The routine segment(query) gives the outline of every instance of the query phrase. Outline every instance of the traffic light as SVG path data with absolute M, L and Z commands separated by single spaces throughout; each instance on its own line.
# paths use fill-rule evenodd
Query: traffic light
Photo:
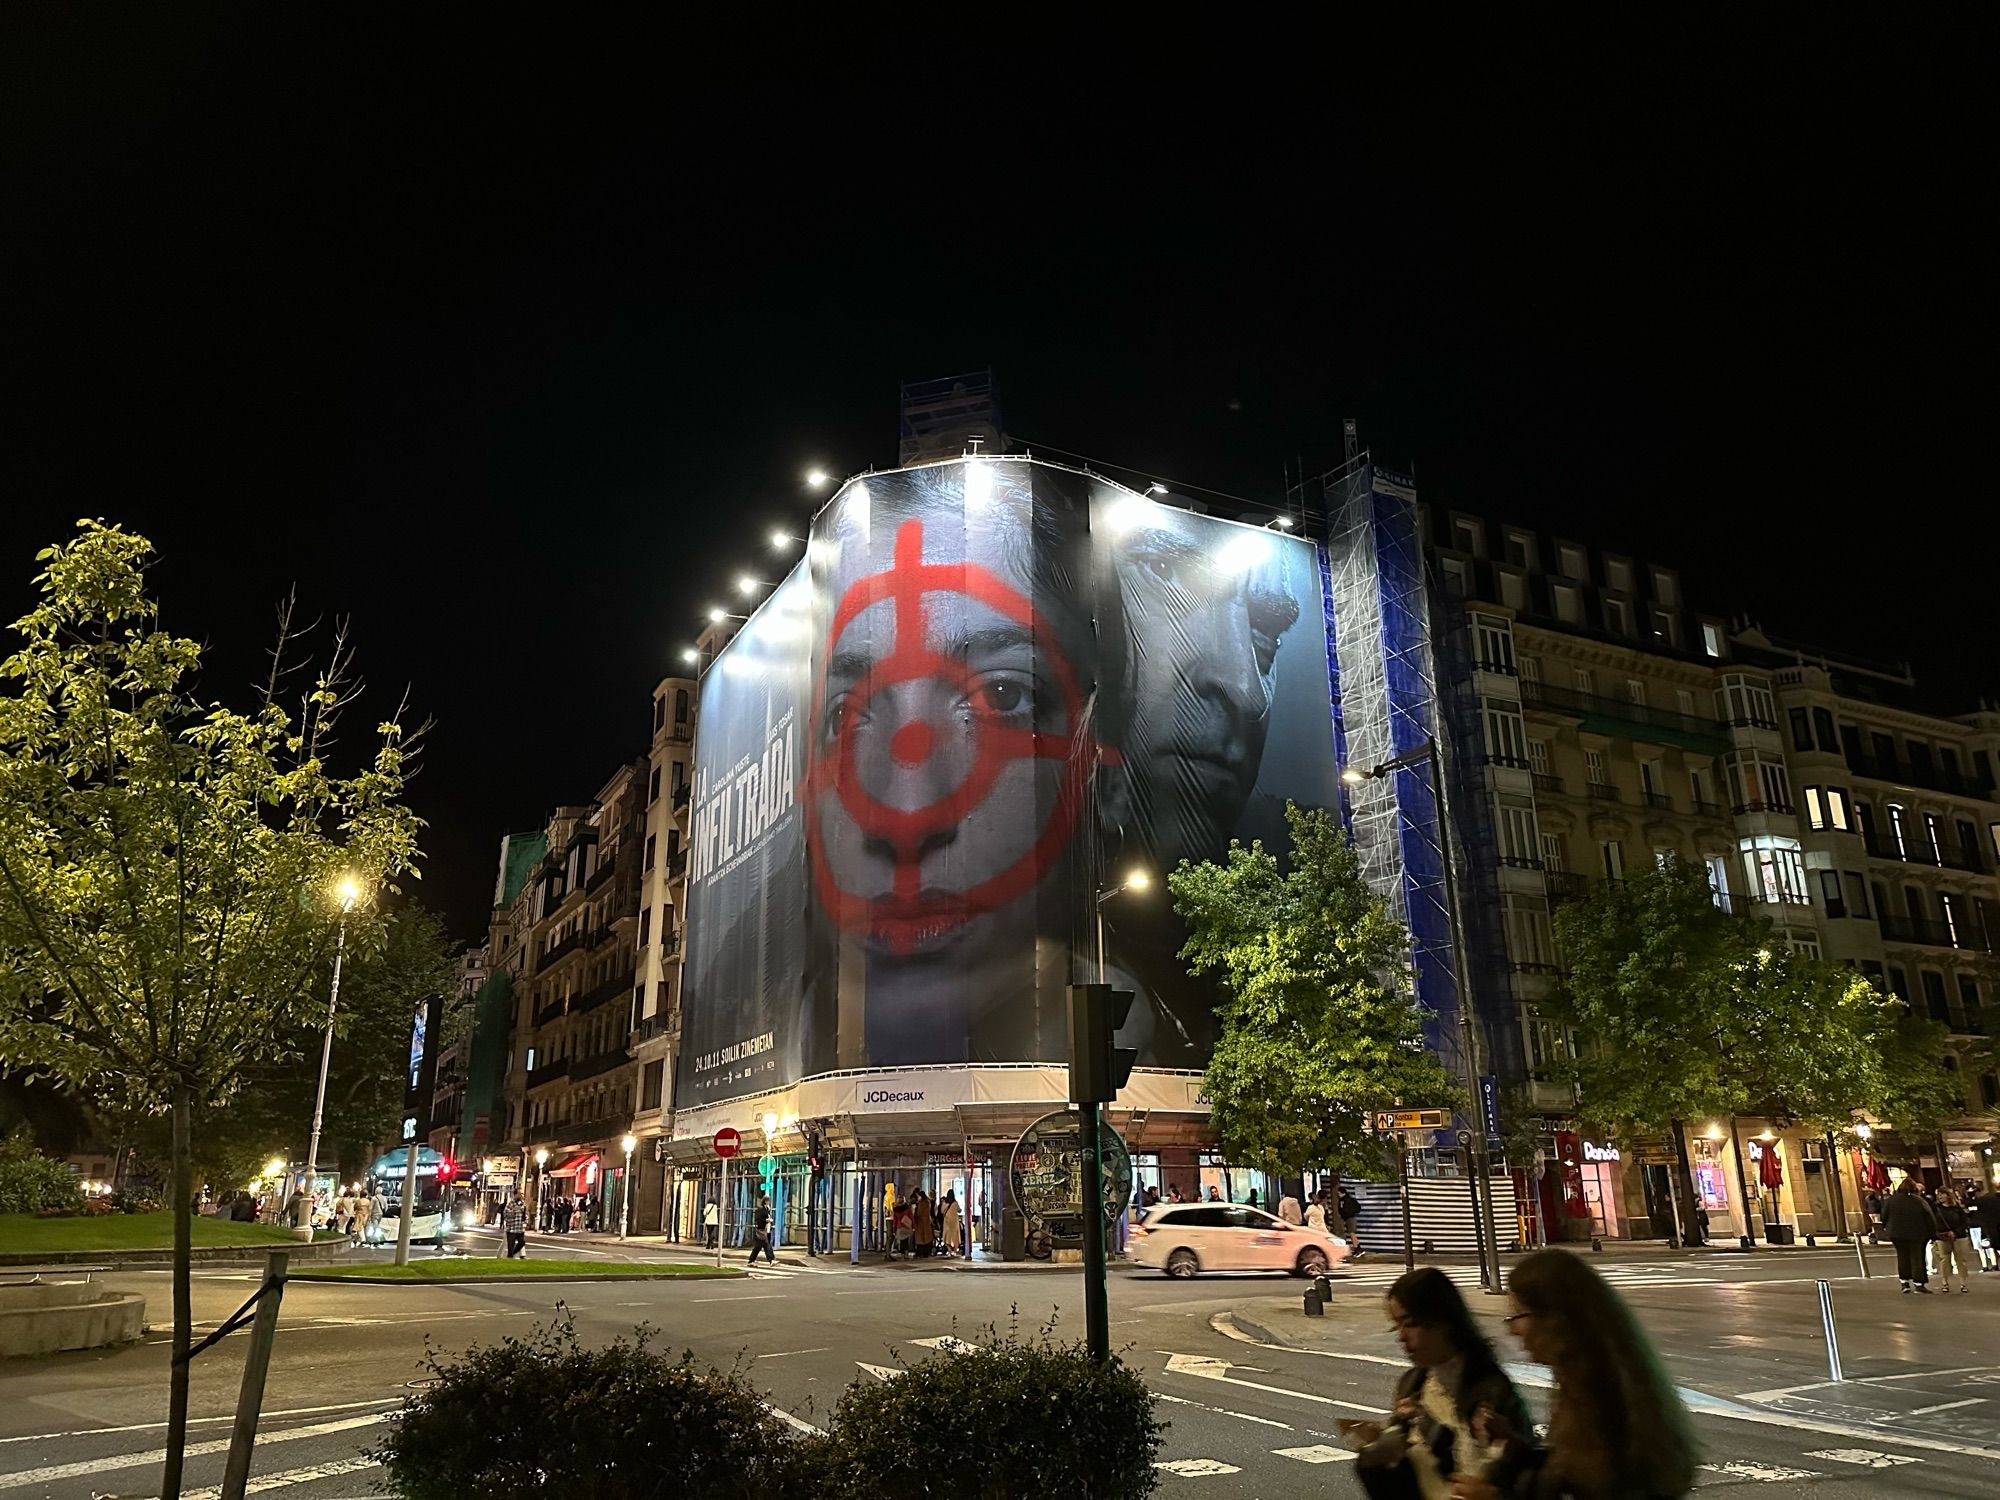
M 440 1181 L 451 1178 L 456 1170 L 456 1164 L 447 1156 L 441 1160 L 438 1167 L 437 1175 Z
M 1113 1039 L 1124 1024 L 1134 1000 L 1133 991 L 1114 989 L 1105 983 L 1070 986 L 1069 1028 L 1070 1032 L 1070 1095 L 1072 1102 L 1110 1103 L 1129 1078 L 1138 1055 L 1135 1048 L 1116 1046 Z

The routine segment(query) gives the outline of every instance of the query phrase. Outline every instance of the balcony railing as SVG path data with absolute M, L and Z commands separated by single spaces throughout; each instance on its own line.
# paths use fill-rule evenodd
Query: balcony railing
M 566 1013 L 566 998 L 559 997 L 538 1008 L 535 1014 L 535 1025 L 539 1027 L 546 1026 Z
M 627 970 L 594 987 L 572 1002 L 569 1014 L 578 1015 L 587 1013 L 621 994 L 629 994 L 633 989 L 635 978 L 635 970 Z
M 687 866 L 688 859 L 687 850 L 681 850 L 669 855 L 667 862 L 667 877 L 670 881 L 681 878 L 684 874 Z
M 584 945 L 588 934 L 580 929 L 571 933 L 546 949 L 537 962 L 536 971 L 538 973 L 555 963 L 568 954 L 577 950 Z
M 613 1049 L 609 1049 L 579 1061 L 572 1067 L 570 1076 L 573 1082 L 580 1082 L 597 1077 L 629 1062 L 629 1054 L 623 1045 Z
M 1511 677 L 1518 675 L 1515 664 L 1479 658 L 1474 664 L 1476 671 Z
M 1723 817 L 1723 809 L 1721 805 L 1712 801 L 1697 798 L 1691 799 L 1690 807 L 1693 814 L 1700 817 L 1719 818 Z
M 1951 925 L 1933 920 L 1881 913 L 1879 919 L 1884 939 L 1890 941 L 1912 943 L 1977 952 L 1990 951 L 1987 944 L 1970 920 L 1958 921 L 1955 933 Z
M 569 1077 L 571 1073 L 571 1060 L 566 1058 L 549 1061 L 526 1072 L 526 1088 L 533 1089 L 548 1083 Z
M 1903 849 L 1898 849 L 1892 839 L 1883 837 L 1879 832 L 1864 836 L 1864 847 L 1869 854 L 1878 858 L 1928 866 L 1983 873 L 1985 866 L 1976 848 L 1969 848 L 1952 839 L 1939 839 L 1934 849 L 1927 835 L 1920 831 L 1906 837 Z
M 1790 815 L 1795 811 L 1791 803 L 1762 799 L 1755 799 L 1733 805 L 1732 812 L 1738 817 L 1756 814 L 1767 814 Z
M 1644 792 L 1643 797 L 1644 804 L 1651 809 L 1668 812 L 1673 812 L 1674 806 L 1671 797 L 1665 794 L 1654 792 Z
M 1549 773 L 1535 772 L 1532 777 L 1533 788 L 1536 792 L 1554 796 L 1561 796 L 1565 794 L 1563 778 Z
M 668 1013 L 656 1012 L 655 1014 L 641 1019 L 631 1032 L 630 1042 L 634 1047 L 656 1037 L 670 1034 Z
M 1724 739 L 1723 726 L 1715 719 L 1683 714 L 1619 699 L 1602 697 L 1540 683 L 1522 681 L 1523 705 L 1589 719 L 1611 721 L 1719 741 Z
M 1623 799 L 1618 788 L 1613 783 L 1592 781 L 1587 784 L 1588 794 L 1591 800 L 1607 802 L 1619 802 Z
M 672 809 L 678 811 L 689 803 L 691 795 L 691 783 L 684 781 L 673 789 L 671 800 Z
M 1588 880 L 1583 875 L 1573 872 L 1544 869 L 1544 873 L 1549 899 L 1553 902 L 1580 900 L 1588 896 Z
M 1531 763 L 1525 759 L 1514 756 L 1499 754 L 1487 754 L 1482 758 L 1485 765 L 1517 769 L 1527 769 Z
M 1845 759 L 1852 774 L 1905 786 L 1920 787 L 1983 800 L 1993 800 L 1994 790 L 1992 782 L 1938 767 L 1920 768 L 1905 761 L 1850 754 Z
M 1544 868 L 1542 859 L 1534 857 L 1503 855 L 1498 858 L 1499 865 L 1509 868 L 1538 871 Z

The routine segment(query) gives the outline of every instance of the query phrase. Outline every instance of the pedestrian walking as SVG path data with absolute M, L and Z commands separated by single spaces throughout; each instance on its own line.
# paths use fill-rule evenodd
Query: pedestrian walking
M 771 1205 L 768 1197 L 760 1193 L 757 1198 L 753 1221 L 753 1237 L 748 1264 L 754 1266 L 760 1249 L 764 1255 L 768 1265 L 774 1263 Z
M 1926 1259 L 1927 1246 L 1937 1235 L 1939 1226 L 1935 1212 L 1919 1192 L 1915 1177 L 1907 1176 L 1890 1195 L 1882 1214 L 1883 1229 L 1895 1248 L 1898 1266 L 1897 1272 L 1904 1292 L 1929 1293 L 1929 1271 Z
M 923 1189 L 919 1188 L 915 1195 L 913 1206 L 913 1234 L 916 1252 L 919 1256 L 928 1257 L 933 1251 L 934 1217 L 930 1199 Z
M 1974 1264 L 1976 1259 L 1971 1239 L 1971 1224 L 1959 1194 L 1955 1189 L 1945 1188 L 1939 1192 L 1935 1209 L 1939 1230 L 1936 1242 L 1936 1257 L 1945 1293 L 1950 1294 L 1954 1267 L 1959 1275 L 1961 1293 L 1969 1293 Z
M 944 1247 L 947 1254 L 956 1257 L 961 1251 L 961 1209 L 955 1198 L 955 1190 L 948 1190 L 943 1203 L 942 1224 L 942 1234 Z
M 1304 1221 L 1300 1201 L 1288 1192 L 1281 1198 L 1278 1209 L 1278 1217 L 1285 1222 L 1294 1226 L 1301 1226 Z
M 373 1204 L 371 1198 L 364 1194 L 355 1194 L 351 1202 L 350 1219 L 353 1237 L 358 1241 L 365 1241 L 368 1229 L 373 1219 Z
M 719 1237 L 719 1212 L 717 1203 L 712 1199 L 706 1205 L 703 1212 L 703 1224 L 707 1249 L 714 1249 L 718 1247 Z
M 1361 1206 L 1354 1194 L 1343 1184 L 1340 1188 L 1336 1205 L 1341 1223 L 1341 1232 L 1356 1258 L 1362 1253 L 1358 1237 L 1358 1224 Z
M 1441 1270 L 1429 1266 L 1403 1274 L 1390 1288 L 1386 1303 L 1390 1323 L 1411 1365 L 1397 1381 L 1387 1423 L 1339 1421 L 1339 1431 L 1359 1448 L 1356 1472 L 1365 1493 L 1377 1500 L 1445 1500 L 1453 1477 L 1484 1480 L 1505 1451 L 1504 1439 L 1484 1443 L 1474 1434 L 1473 1420 L 1483 1412 L 1497 1414 L 1511 1432 L 1530 1431 L 1528 1412 L 1455 1286 Z M 1504 1486 L 1512 1475 L 1493 1475 Z M 1504 1487 L 1493 1487 L 1488 1494 L 1504 1495 Z
M 1975 1241 L 1980 1253 L 1982 1273 L 2000 1270 L 2000 1189 L 1989 1183 L 1970 1204 L 1968 1210 L 1975 1233 Z
M 1323 1233 L 1327 1228 L 1325 1207 L 1320 1196 L 1315 1195 L 1305 1209 L 1304 1222 L 1306 1228 Z
M 1452 1500 L 1675 1500 L 1693 1488 L 1697 1456 L 1688 1414 L 1659 1357 L 1626 1304 L 1585 1260 L 1562 1249 L 1541 1249 L 1522 1257 L 1507 1278 L 1512 1310 L 1505 1320 L 1532 1359 L 1549 1367 L 1555 1376 L 1547 1444 L 1538 1446 L 1518 1413 L 1479 1413 L 1477 1435 L 1504 1440 L 1504 1454 L 1488 1476 L 1454 1475 L 1448 1494 Z
M 526 1240 L 526 1209 L 519 1195 L 515 1194 L 510 1196 L 501 1218 L 505 1247 L 505 1259 L 524 1257 Z

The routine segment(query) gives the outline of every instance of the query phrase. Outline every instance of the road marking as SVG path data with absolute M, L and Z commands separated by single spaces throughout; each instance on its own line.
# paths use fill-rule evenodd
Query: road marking
M 357 1472 L 379 1466 L 376 1460 L 367 1458 L 337 1461 L 280 1472 L 250 1480 L 245 1489 L 245 1494 L 255 1494 Z M 183 1500 L 222 1500 L 222 1489 L 220 1485 L 183 1491 Z
M 1185 1459 L 1154 1463 L 1154 1468 L 1185 1477 L 1217 1476 L 1241 1472 L 1239 1467 L 1211 1459 Z
M 1353 1451 L 1321 1444 L 1302 1447 L 1273 1450 L 1275 1455 L 1287 1457 L 1303 1462 L 1315 1464 L 1330 1463 L 1356 1460 L 1357 1454 Z
M 952 1353 L 966 1353 L 977 1352 L 979 1346 L 949 1335 L 910 1340 L 911 1344 Z
M 162 1421 L 47 1433 L 37 1433 L 0 1438 L 0 1445 L 33 1441 L 40 1442 L 164 1429 L 168 1424 Z M 396 1405 L 396 1399 L 392 1398 L 266 1411 L 262 1415 L 263 1421 L 292 1416 L 318 1415 L 336 1411 L 346 1411 Z M 190 1418 L 188 1426 L 234 1422 L 233 1414 Z
M 1155 1391 L 1155 1399 L 1169 1403 L 1186 1405 L 1212 1413 L 1235 1418 L 1253 1423 L 1275 1427 L 1288 1431 L 1293 1430 L 1289 1424 L 1272 1419 L 1210 1406 L 1185 1398 Z
M 1811 1451 L 1805 1454 L 1806 1457 L 1873 1468 L 1887 1468 L 1922 1462 L 1922 1460 L 1910 1456 L 1890 1454 L 1867 1449 L 1846 1448 Z
M 1902 1415 L 1910 1416 L 1923 1415 L 1953 1409 L 1961 1408 L 1982 1403 L 1985 1398 L 1970 1398 L 1961 1400 L 1947 1402 L 1914 1409 Z
M 1384 1414 L 1386 1409 L 1322 1396 L 1312 1393 L 1237 1379 L 1227 1373 L 1232 1367 L 1229 1362 L 1209 1357 L 1178 1354 L 1156 1351 L 1169 1355 L 1165 1373 L 1186 1375 L 1232 1385 L 1372 1414 Z
M 1937 1370 L 1920 1370 L 1880 1376 L 1851 1378 L 1843 1382 L 1820 1381 L 1788 1387 L 1741 1394 L 1733 1399 L 1745 1401 L 1768 1401 L 1791 1395 L 1825 1388 L 1839 1383 L 1865 1385 L 1965 1375 L 1976 1375 L 1997 1370 L 1994 1365 L 1969 1367 L 1960 1367 Z
M 779 1300 L 782 1294 L 745 1294 L 728 1296 L 696 1298 L 689 1299 L 693 1302 L 698 1303 L 732 1302 L 754 1300 Z
M 1718 1464 L 1703 1464 L 1698 1467 L 1703 1471 L 1732 1478 L 1763 1482 L 1781 1482 L 1820 1477 L 1816 1471 L 1788 1468 L 1743 1461 L 1735 1461 Z
M 44 1467 L 39 1469 L 0 1474 L 0 1489 L 13 1489 L 120 1469 L 139 1467 L 163 1462 L 166 1455 L 164 1448 L 137 1453 L 125 1454 Z M 258 1446 L 333 1434 L 379 1423 L 381 1417 L 371 1414 L 259 1435 Z M 231 1439 L 216 1439 L 188 1445 L 184 1450 L 187 1457 L 228 1451 Z
M 856 1361 L 857 1367 L 885 1383 L 898 1377 L 905 1373 L 903 1369 Z
M 816 1435 L 823 1435 L 824 1430 L 768 1402 L 764 1404 L 769 1412 L 787 1425 L 800 1432 Z
M 830 1346 L 821 1346 L 815 1348 L 787 1351 L 770 1352 L 754 1356 L 759 1360 L 785 1357 L 822 1352 L 829 1352 Z

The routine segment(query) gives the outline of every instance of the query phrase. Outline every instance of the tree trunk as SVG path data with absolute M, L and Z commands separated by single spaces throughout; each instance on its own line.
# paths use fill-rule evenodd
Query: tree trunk
M 161 1500 L 180 1500 L 189 1397 L 188 1351 L 191 1345 L 191 1287 L 190 1280 L 192 1193 L 190 1102 L 189 1088 L 184 1082 L 176 1085 L 172 1114 L 171 1183 L 174 1242 L 172 1359 Z

